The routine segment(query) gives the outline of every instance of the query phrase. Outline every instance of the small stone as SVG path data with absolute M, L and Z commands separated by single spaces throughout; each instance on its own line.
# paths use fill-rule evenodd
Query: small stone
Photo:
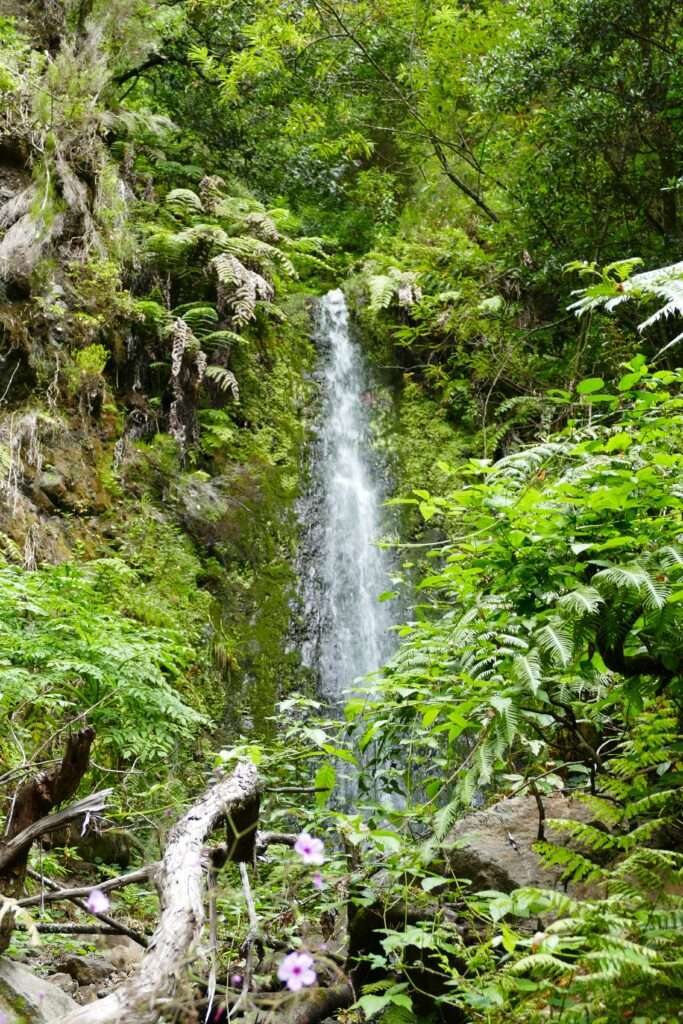
M 97 1001 L 98 997 L 98 990 L 96 985 L 87 985 L 79 989 L 74 998 L 80 1005 L 86 1005 Z
M 64 972 L 59 972 L 48 977 L 51 984 L 55 985 L 68 994 L 72 995 L 78 990 L 78 985 L 75 979 L 70 975 Z

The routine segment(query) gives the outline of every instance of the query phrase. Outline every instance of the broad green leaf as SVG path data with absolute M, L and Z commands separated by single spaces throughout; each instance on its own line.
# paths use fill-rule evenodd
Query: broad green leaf
M 588 378 L 582 380 L 576 387 L 577 394 L 584 395 L 592 394 L 601 390 L 604 386 L 604 379 L 598 377 Z
M 336 781 L 336 772 L 331 763 L 327 762 L 320 765 L 314 777 L 314 787 L 317 789 L 323 789 L 324 791 L 315 794 L 316 804 L 320 807 L 324 806 L 329 800 L 332 794 Z

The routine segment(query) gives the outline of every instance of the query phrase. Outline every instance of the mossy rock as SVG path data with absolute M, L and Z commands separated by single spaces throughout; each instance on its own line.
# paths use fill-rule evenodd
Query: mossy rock
M 7 1017 L 7 1024 L 57 1024 L 78 1008 L 78 1004 L 59 988 L 43 978 L 36 975 L 22 965 L 2 956 L 0 960 L 0 1009 Z

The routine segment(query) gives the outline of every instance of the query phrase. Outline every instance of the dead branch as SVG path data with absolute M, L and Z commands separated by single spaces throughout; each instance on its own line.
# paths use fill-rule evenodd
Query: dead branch
M 116 935 L 122 934 L 120 927 L 112 927 L 104 925 L 92 925 L 69 923 L 37 923 L 33 926 L 39 933 L 60 934 L 93 934 Z M 28 931 L 27 926 L 22 924 L 14 924 L 14 930 L 19 931 Z
M 347 980 L 327 988 L 317 988 L 299 997 L 286 1018 L 287 1024 L 316 1024 L 336 1011 L 350 1006 L 356 999 L 352 986 Z
M 31 843 L 40 835 L 51 828 L 31 834 L 30 830 L 39 822 L 49 820 L 47 816 L 52 809 L 74 795 L 88 767 L 90 751 L 95 735 L 93 728 L 87 727 L 69 736 L 61 763 L 22 783 L 17 790 L 11 804 L 5 831 L 5 839 L 0 845 L 0 884 L 14 892 L 18 892 L 22 884 Z M 17 842 L 23 835 L 24 841 Z
M 160 865 L 157 861 L 141 869 L 88 886 L 69 889 L 60 889 L 57 884 L 33 871 L 29 870 L 29 875 L 39 881 L 52 891 L 25 898 L 18 901 L 18 906 L 25 907 L 41 905 L 48 902 L 67 900 L 83 897 L 88 897 L 95 888 L 102 893 L 120 889 L 128 885 L 142 883 L 150 881 Z
M 167 1010 L 186 974 L 193 956 L 193 948 L 201 932 L 204 921 L 204 868 L 202 858 L 204 840 L 221 821 L 227 821 L 232 859 L 241 862 L 253 859 L 259 804 L 260 785 L 256 769 L 250 762 L 241 762 L 231 774 L 210 788 L 173 828 L 169 834 L 167 847 L 156 878 L 162 910 L 158 926 L 136 973 L 104 999 L 80 1008 L 68 1016 L 62 1024 L 156 1024 L 163 1010 Z
M 26 858 L 31 845 L 39 837 L 60 828 L 68 822 L 82 815 L 89 815 L 101 812 L 104 808 L 112 790 L 106 789 L 85 798 L 58 812 L 41 818 L 0 844 L 0 879 L 8 874 L 8 870 L 21 858 L 23 862 L 22 871 L 23 876 Z
M 143 947 L 147 947 L 147 939 L 140 933 L 118 922 L 106 914 L 92 912 L 85 901 L 75 897 L 63 895 L 68 890 L 60 890 L 59 885 L 48 878 L 29 868 L 27 874 L 41 883 L 44 887 L 52 890 L 51 894 L 42 893 L 36 898 L 42 903 L 51 896 L 59 894 L 60 898 L 67 899 L 80 909 L 93 916 L 103 924 L 110 926 L 115 934 L 125 935 Z M 119 878 L 110 881 L 120 881 Z M 22 901 L 18 901 L 20 906 Z

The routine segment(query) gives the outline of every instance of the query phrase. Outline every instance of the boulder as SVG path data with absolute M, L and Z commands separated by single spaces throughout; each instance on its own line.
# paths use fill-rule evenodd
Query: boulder
M 75 979 L 78 984 L 82 986 L 98 985 L 107 980 L 114 970 L 114 966 L 110 960 L 94 955 L 81 956 L 76 954 L 63 957 L 58 961 L 57 966 L 60 971 Z
M 535 799 L 530 796 L 519 796 L 498 802 L 487 809 L 468 815 L 456 823 L 444 845 L 444 853 L 449 867 L 455 876 L 469 881 L 473 889 L 509 892 L 520 887 L 556 888 L 561 886 L 561 869 L 548 869 L 533 848 L 538 839 L 539 813 Z M 546 819 L 571 819 L 589 823 L 594 820 L 594 814 L 584 802 L 560 794 L 542 798 Z M 570 845 L 571 841 L 569 835 L 546 825 L 544 838 L 559 845 Z
M 7 1024 L 59 1024 L 72 1012 L 77 1009 L 77 1003 L 60 988 L 47 980 L 34 974 L 24 966 L 3 957 L 0 960 L 0 1012 L 6 1014 Z
M 97 935 L 94 942 L 102 952 L 103 957 L 110 961 L 114 968 L 121 971 L 128 971 L 134 968 L 140 961 L 144 954 L 144 948 L 130 938 L 124 935 L 107 935 Z

